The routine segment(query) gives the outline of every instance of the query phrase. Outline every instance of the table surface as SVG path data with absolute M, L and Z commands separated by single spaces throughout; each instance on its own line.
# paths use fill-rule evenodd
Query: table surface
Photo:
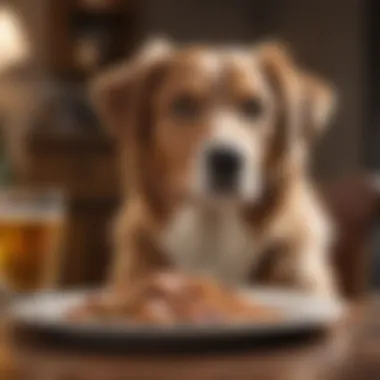
M 371 297 L 355 304 L 348 319 L 326 336 L 294 347 L 288 345 L 280 349 L 275 349 L 220 355 L 203 355 L 155 357 L 144 356 L 136 357 L 110 357 L 61 354 L 41 350 L 34 347 L 12 348 L 7 339 L 3 338 L 0 354 L 0 379 L 5 380 L 12 380 L 20 378 L 34 380 L 120 380 L 124 379 L 143 380 L 151 379 L 158 380 L 215 380 L 244 379 L 280 380 L 380 380 L 380 298 Z

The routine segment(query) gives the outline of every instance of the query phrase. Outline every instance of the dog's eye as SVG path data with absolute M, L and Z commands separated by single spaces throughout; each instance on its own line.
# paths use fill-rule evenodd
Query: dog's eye
M 198 118 L 200 116 L 202 109 L 200 101 L 191 95 L 184 94 L 179 96 L 174 99 L 172 103 L 170 108 L 173 115 L 178 118 L 182 119 L 186 121 L 191 121 Z
M 253 118 L 255 118 L 260 117 L 263 112 L 264 108 L 262 101 L 260 99 L 253 97 L 249 98 L 247 98 L 242 100 L 238 106 L 241 113 L 244 117 Z

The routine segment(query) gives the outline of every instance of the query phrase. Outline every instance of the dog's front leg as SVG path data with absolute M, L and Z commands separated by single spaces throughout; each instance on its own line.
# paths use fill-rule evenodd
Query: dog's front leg
M 329 245 L 324 243 L 323 241 L 316 241 L 306 238 L 296 244 L 292 256 L 294 260 L 294 275 L 296 283 L 300 288 L 322 297 L 334 298 L 338 298 L 338 291 L 334 272 L 330 258 L 330 252 Z
M 169 263 L 166 256 L 161 250 L 159 245 L 155 239 L 155 227 L 147 217 L 147 213 L 139 208 L 133 207 L 129 207 L 122 212 L 116 222 L 114 238 L 115 248 L 115 255 L 112 261 L 108 278 L 109 285 L 115 293 L 123 294 L 127 291 L 132 290 L 142 281 L 155 272 L 169 267 Z
M 115 249 L 108 275 L 107 283 L 105 289 L 92 299 L 88 307 L 97 314 L 102 315 L 118 315 L 128 309 L 134 301 L 139 293 L 148 277 L 156 272 L 164 269 L 168 264 L 164 256 L 160 254 L 159 250 L 154 241 L 154 235 L 151 230 L 151 226 L 146 222 L 144 214 L 138 215 L 129 208 L 124 213 L 123 211 L 117 221 L 114 231 L 114 237 Z
M 302 290 L 325 297 L 337 297 L 337 290 L 335 278 L 332 267 L 328 257 L 328 251 L 311 241 L 304 240 L 297 242 L 293 241 L 281 246 L 274 252 L 269 252 L 268 260 L 263 268 L 259 272 L 259 282 L 283 287 L 288 287 Z

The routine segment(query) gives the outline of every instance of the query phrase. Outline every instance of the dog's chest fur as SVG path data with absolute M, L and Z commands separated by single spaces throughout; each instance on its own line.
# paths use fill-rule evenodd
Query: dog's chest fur
M 252 232 L 247 227 L 235 209 L 223 209 L 206 212 L 195 206 L 186 206 L 176 212 L 162 233 L 162 244 L 169 257 L 176 267 L 188 272 L 198 274 L 210 275 L 226 282 L 240 284 L 247 281 L 258 256 L 259 246 L 255 240 Z

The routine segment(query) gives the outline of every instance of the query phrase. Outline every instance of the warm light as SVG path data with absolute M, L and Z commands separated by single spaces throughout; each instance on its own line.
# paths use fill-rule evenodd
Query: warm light
M 21 23 L 16 14 L 9 9 L 4 7 L 0 9 L 0 70 L 2 71 L 28 58 L 29 54 L 29 50 L 27 41 L 23 32 Z

